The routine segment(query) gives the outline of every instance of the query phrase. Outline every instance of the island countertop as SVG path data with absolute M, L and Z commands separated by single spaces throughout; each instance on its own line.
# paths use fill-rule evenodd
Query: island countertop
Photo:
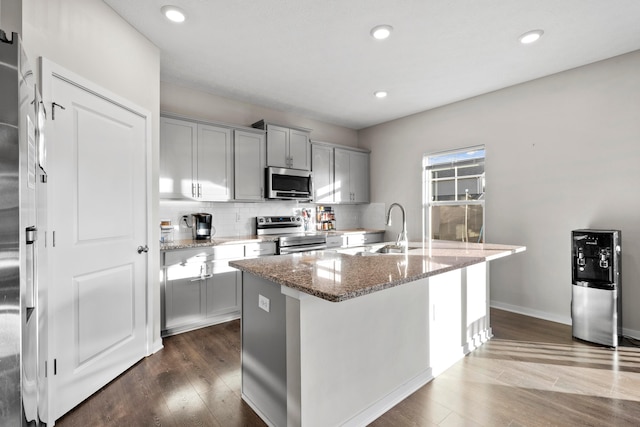
M 433 241 L 430 247 L 411 243 L 410 247 L 418 247 L 403 254 L 371 254 L 365 247 L 358 250 L 353 248 L 334 251 L 320 251 L 233 261 L 229 262 L 230 266 L 282 285 L 329 301 L 336 302 L 347 300 L 413 281 L 524 251 L 526 247 L 507 245 Z

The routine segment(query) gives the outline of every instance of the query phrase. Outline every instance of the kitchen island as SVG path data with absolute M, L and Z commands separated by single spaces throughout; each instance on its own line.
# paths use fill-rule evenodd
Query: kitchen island
M 271 426 L 309 426 L 366 425 L 490 338 L 488 261 L 524 251 L 524 247 L 516 246 L 446 242 L 433 242 L 430 248 L 417 245 L 403 254 L 377 254 L 371 248 L 316 252 L 229 262 L 243 272 L 242 311 L 242 398 Z

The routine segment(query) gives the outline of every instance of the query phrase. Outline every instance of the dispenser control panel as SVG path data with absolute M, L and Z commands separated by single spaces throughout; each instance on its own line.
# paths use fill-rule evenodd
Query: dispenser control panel
M 619 232 L 611 231 L 577 230 L 572 232 L 572 279 L 573 283 L 580 282 L 603 283 L 615 283 L 617 271 L 618 271 L 617 264 L 619 260 L 621 250 L 619 240 Z

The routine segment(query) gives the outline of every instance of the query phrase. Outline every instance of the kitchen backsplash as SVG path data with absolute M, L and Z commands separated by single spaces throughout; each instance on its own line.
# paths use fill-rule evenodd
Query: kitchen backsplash
M 255 226 L 255 217 L 260 216 L 299 215 L 302 209 L 310 209 L 312 213 L 309 225 L 309 230 L 315 230 L 315 220 L 316 204 L 282 201 L 258 203 L 222 203 L 206 202 L 161 200 L 159 207 L 160 220 L 170 220 L 174 228 L 173 238 L 177 240 L 191 238 L 191 231 L 181 220 L 182 216 L 197 212 L 204 212 L 212 214 L 212 220 L 215 231 L 214 237 L 232 237 L 252 235 L 256 233 Z M 358 228 L 385 229 L 385 206 L 382 202 L 363 205 L 326 205 L 332 207 L 336 217 L 335 226 L 336 230 L 342 230 Z

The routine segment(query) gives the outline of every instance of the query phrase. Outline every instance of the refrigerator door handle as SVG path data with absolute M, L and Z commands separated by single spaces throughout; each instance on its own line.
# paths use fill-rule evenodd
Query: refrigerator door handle
M 36 247 L 35 243 L 37 239 L 37 228 L 34 226 L 30 226 L 25 229 L 25 242 L 27 246 L 26 257 L 26 281 L 25 304 L 27 309 L 31 309 L 35 308 L 36 295 L 35 294 L 36 272 Z

